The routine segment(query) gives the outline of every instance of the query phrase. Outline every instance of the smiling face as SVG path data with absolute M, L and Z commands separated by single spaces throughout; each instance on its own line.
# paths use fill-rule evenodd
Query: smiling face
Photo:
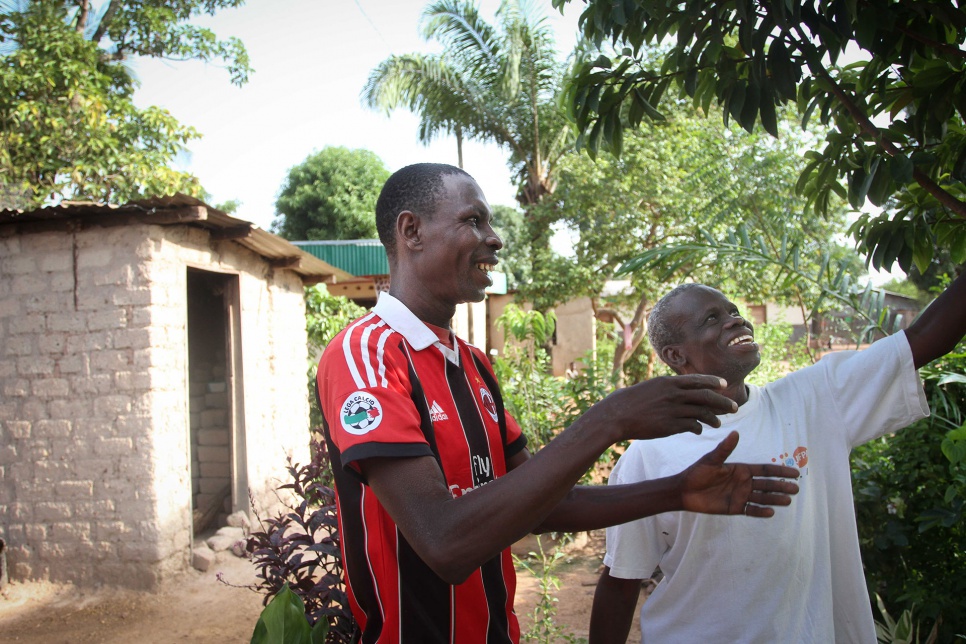
M 710 287 L 701 286 L 683 292 L 670 302 L 669 318 L 677 329 L 677 341 L 664 347 L 662 357 L 677 373 L 690 373 L 716 375 L 726 379 L 730 386 L 743 386 L 743 379 L 759 365 L 761 357 L 758 344 L 754 340 L 753 325 L 741 317 L 736 306 L 720 292 Z
M 460 303 L 482 301 L 485 296 L 485 289 L 493 284 L 489 274 L 498 262 L 496 252 L 503 247 L 503 242 L 492 228 L 490 207 L 477 183 L 467 175 L 450 174 L 443 177 L 443 190 L 432 215 L 418 217 L 418 252 L 411 255 L 416 279 L 423 289 L 427 306 L 451 308 Z

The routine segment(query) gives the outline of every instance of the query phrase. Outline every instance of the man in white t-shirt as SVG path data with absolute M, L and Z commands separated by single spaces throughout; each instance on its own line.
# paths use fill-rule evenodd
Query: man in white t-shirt
M 704 285 L 686 284 L 671 291 L 654 307 L 649 320 L 649 334 L 656 353 L 677 373 L 718 375 L 729 382 L 725 394 L 740 405 L 736 413 L 719 416 L 720 427 L 703 426 L 701 434 L 680 434 L 657 440 L 633 442 L 609 478 L 612 485 L 650 480 L 680 469 L 731 431 L 740 431 L 741 442 L 730 458 L 748 462 L 775 462 L 801 468 L 798 499 L 766 522 L 679 512 L 667 513 L 608 528 L 605 566 L 595 594 L 590 631 L 590 644 L 625 643 L 642 584 L 659 565 L 664 577 L 641 609 L 642 640 L 650 644 L 709 642 L 876 642 L 872 612 L 862 570 L 851 489 L 849 454 L 853 447 L 906 426 L 930 414 L 916 369 L 952 350 L 966 332 L 966 278 L 960 276 L 906 331 L 880 340 L 865 350 L 829 354 L 817 363 L 760 388 L 743 381 L 761 362 L 752 326 L 722 293 Z

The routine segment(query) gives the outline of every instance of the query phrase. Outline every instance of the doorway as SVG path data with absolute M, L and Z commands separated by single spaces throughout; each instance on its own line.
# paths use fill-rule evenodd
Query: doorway
M 247 507 L 241 348 L 238 293 L 238 276 L 189 268 L 187 274 L 188 368 L 189 395 L 191 499 L 193 534 L 198 535 L 226 525 L 228 514 Z

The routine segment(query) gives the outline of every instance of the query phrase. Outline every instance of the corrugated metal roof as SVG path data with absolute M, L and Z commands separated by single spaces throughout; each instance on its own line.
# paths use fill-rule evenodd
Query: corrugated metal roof
M 389 271 L 389 265 L 385 249 L 379 240 L 367 240 L 309 241 L 297 241 L 292 243 L 303 250 L 322 260 L 356 276 L 370 276 L 387 275 Z
M 123 224 L 134 221 L 164 225 L 189 225 L 208 229 L 215 240 L 230 240 L 243 246 L 269 261 L 272 265 L 291 270 L 300 275 L 306 283 L 351 279 L 351 274 L 301 249 L 284 239 L 261 229 L 251 222 L 235 218 L 209 206 L 201 200 L 182 194 L 133 201 L 122 205 L 105 204 L 93 202 L 67 202 L 31 211 L 13 210 L 0 210 L 0 225 L 5 224 L 80 219 L 97 220 L 101 223 Z

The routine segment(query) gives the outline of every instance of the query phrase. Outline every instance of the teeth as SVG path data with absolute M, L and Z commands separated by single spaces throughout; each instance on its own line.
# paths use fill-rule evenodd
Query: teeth
M 749 335 L 743 335 L 734 339 L 728 343 L 728 346 L 732 346 L 738 344 L 748 342 L 754 342 L 753 337 Z
M 488 273 L 492 271 L 494 267 L 494 265 L 480 263 L 480 264 L 475 265 L 478 269 Z

